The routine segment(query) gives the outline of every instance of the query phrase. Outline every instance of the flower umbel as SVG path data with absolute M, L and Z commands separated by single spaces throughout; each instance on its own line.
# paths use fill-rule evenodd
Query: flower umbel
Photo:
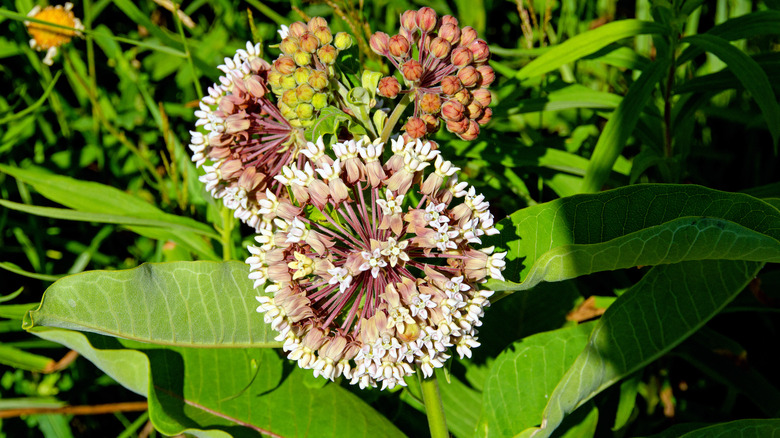
M 299 212 L 275 217 L 273 228 L 261 229 L 247 261 L 256 287 L 265 285 L 265 294 L 258 297 L 259 310 L 278 332 L 290 359 L 297 360 L 299 365 L 332 380 L 342 375 L 361 387 L 381 385 L 383 389 L 405 384 L 404 377 L 410 375 L 417 364 L 428 377 L 450 357 L 449 348 L 454 346 L 461 357 L 471 355 L 471 348 L 478 346 L 476 329 L 492 291 L 479 289 L 487 277 L 502 279 L 505 253 L 493 253 L 493 248 L 478 248 L 481 236 L 498 233 L 483 196 L 455 177 L 456 168 L 442 158 L 429 142 L 393 140 L 393 157 L 380 164 L 384 144 L 351 140 L 334 146 L 336 161 L 322 160 L 296 168 L 286 168 L 278 178 L 293 194 L 292 198 L 278 200 L 278 211 Z
M 29 42 L 31 48 L 40 51 L 47 51 L 46 55 L 43 61 L 45 65 L 52 65 L 54 56 L 58 53 L 58 48 L 67 43 L 75 36 L 81 36 L 81 31 L 84 27 L 80 20 L 72 13 L 73 4 L 68 2 L 63 5 L 49 6 L 43 8 L 36 6 L 26 15 L 29 17 L 68 27 L 75 29 L 74 30 L 55 27 L 28 21 L 24 21 L 28 31 L 32 37 Z

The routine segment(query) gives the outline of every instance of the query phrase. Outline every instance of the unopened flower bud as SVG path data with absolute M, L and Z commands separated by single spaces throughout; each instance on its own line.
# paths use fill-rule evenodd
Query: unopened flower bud
M 447 57 L 450 53 L 451 47 L 450 43 L 446 40 L 440 37 L 436 37 L 431 41 L 429 50 L 432 55 L 438 59 L 443 59 Z
M 458 44 L 460 39 L 461 32 L 459 27 L 450 23 L 446 23 L 441 26 L 438 33 L 439 36 L 453 45 Z
M 432 8 L 428 7 L 424 7 L 417 11 L 416 16 L 416 23 L 419 28 L 424 32 L 429 32 L 433 30 L 436 26 L 438 19 L 436 12 Z
M 282 95 L 282 102 L 291 107 L 295 107 L 298 103 L 298 98 L 297 96 L 296 89 L 286 90 Z
M 318 93 L 313 96 L 311 103 L 313 107 L 317 110 L 319 110 L 327 106 L 327 94 L 323 93 Z
M 314 53 L 319 46 L 319 40 L 312 34 L 307 32 L 300 36 L 299 44 L 301 49 L 302 50 L 308 53 Z
M 446 121 L 446 128 L 451 132 L 456 134 L 460 134 L 464 132 L 468 129 L 469 125 L 469 119 L 465 118 L 459 121 L 455 121 L 451 120 Z
M 298 43 L 296 39 L 288 36 L 288 37 L 284 38 L 280 44 L 280 49 L 283 53 L 287 55 L 291 55 L 295 53 L 299 48 Z
M 381 79 L 378 84 L 378 92 L 380 96 L 390 98 L 395 98 L 400 91 L 400 85 L 397 79 L 393 77 L 388 76 Z
M 305 52 L 301 50 L 297 50 L 293 56 L 293 58 L 295 62 L 298 66 L 306 66 L 310 64 L 312 55 L 309 53 Z
M 402 64 L 402 72 L 404 77 L 411 82 L 416 82 L 421 78 L 423 71 L 423 67 L 417 60 L 411 59 Z
M 448 96 L 451 96 L 458 92 L 462 87 L 460 80 L 457 76 L 447 76 L 442 79 L 441 84 L 442 93 Z
M 428 134 L 432 134 L 436 132 L 440 128 L 439 118 L 433 115 L 429 114 L 424 114 L 419 117 L 426 123 L 426 129 Z
M 408 30 L 406 31 L 412 32 L 416 30 L 417 28 L 416 15 L 416 11 L 412 10 L 406 10 L 401 16 L 400 22 L 403 29 Z
M 468 128 L 463 133 L 459 133 L 458 136 L 464 140 L 470 141 L 475 140 L 478 136 L 480 131 L 479 126 L 475 121 L 469 120 L 468 124 Z
M 283 75 L 280 81 L 280 85 L 283 90 L 287 90 L 295 88 L 297 86 L 297 82 L 295 79 L 293 74 L 288 74 L 290 75 Z
M 282 75 L 277 71 L 273 71 L 273 70 L 268 73 L 267 80 L 268 84 L 269 84 L 273 87 L 278 87 L 280 86 L 280 82 Z
M 471 51 L 464 47 L 456 47 L 452 52 L 451 59 L 451 63 L 457 67 L 461 68 L 471 63 L 473 59 L 473 55 Z
M 318 40 L 321 45 L 330 44 L 333 40 L 333 36 L 330 30 L 327 26 L 322 26 L 314 30 L 313 34 Z
M 483 108 L 487 108 L 491 102 L 491 95 L 488 89 L 480 88 L 473 91 L 473 97 L 474 101 L 478 102 Z
M 404 129 L 410 137 L 415 138 L 420 138 L 424 136 L 427 132 L 427 128 L 425 122 L 421 119 L 417 117 L 410 117 L 404 127 Z
M 477 119 L 483 114 L 483 109 L 481 105 L 476 101 L 472 101 L 466 108 L 467 117 L 473 120 Z
M 338 54 L 336 48 L 329 44 L 322 47 L 317 51 L 317 55 L 320 60 L 323 64 L 329 65 L 334 63 Z
M 473 55 L 473 61 L 476 63 L 480 63 L 488 61 L 490 56 L 490 52 L 487 43 L 481 39 L 476 39 L 472 44 L 468 46 L 469 49 Z
M 300 103 L 296 109 L 296 113 L 300 119 L 307 119 L 311 118 L 313 114 L 313 110 L 314 110 L 312 105 L 307 103 Z
M 372 50 L 377 54 L 381 56 L 386 56 L 388 52 L 389 48 L 389 42 L 390 38 L 389 35 L 383 32 L 376 32 L 370 37 L 369 44 Z
M 282 56 L 275 60 L 273 66 L 277 71 L 283 75 L 288 75 L 294 73 L 297 67 L 292 57 L 288 56 Z
M 308 31 L 308 27 L 302 22 L 298 21 L 293 23 L 289 26 L 289 35 L 297 39 L 306 32 Z
M 346 50 L 350 48 L 353 44 L 352 37 L 348 34 L 344 32 L 338 32 L 335 37 L 334 41 L 334 45 L 340 50 Z
M 468 47 L 471 43 L 477 39 L 477 33 L 472 27 L 468 26 L 461 29 L 460 45 L 463 47 Z
M 326 20 L 322 17 L 312 17 L 307 24 L 307 26 L 310 32 L 314 33 L 318 28 L 323 27 L 328 27 L 328 24 Z
M 483 112 L 481 116 L 475 120 L 479 125 L 484 125 L 488 123 L 492 118 L 492 109 L 490 108 L 484 108 Z
M 477 71 L 479 72 L 481 79 L 479 85 L 482 87 L 487 87 L 494 82 L 495 78 L 495 72 L 489 65 L 485 64 L 477 67 Z
M 465 107 L 459 102 L 453 100 L 449 100 L 441 106 L 441 114 L 444 119 L 448 121 L 461 121 L 464 117 L 465 111 Z
M 279 103 L 279 108 L 280 112 L 285 119 L 289 120 L 296 119 L 297 115 L 293 109 L 289 106 L 283 102 Z
M 477 69 L 470 65 L 467 65 L 459 70 L 458 74 L 458 78 L 459 78 L 464 87 L 471 87 L 476 86 L 480 79 L 479 72 L 478 74 Z
M 311 73 L 311 69 L 303 67 L 298 67 L 300 68 L 296 69 L 293 75 L 295 79 L 297 84 L 307 83 Z
M 296 89 L 296 95 L 299 102 L 310 102 L 313 97 L 315 92 L 311 86 L 306 83 L 299 85 Z
M 388 49 L 391 55 L 397 58 L 405 58 L 408 54 L 410 48 L 410 44 L 408 40 L 403 36 L 399 35 L 395 35 L 389 39 Z
M 441 107 L 441 99 L 437 94 L 429 93 L 424 95 L 420 100 L 420 109 L 426 113 L 430 114 L 434 114 L 438 113 Z
M 450 24 L 457 27 L 459 23 L 458 22 L 457 18 L 454 17 L 450 15 L 443 15 L 441 19 L 441 23 L 442 27 L 447 24 Z
M 472 94 L 467 89 L 463 88 L 453 96 L 454 99 L 464 105 L 464 106 L 469 104 L 471 102 L 472 98 Z
M 316 90 L 321 90 L 326 87 L 327 87 L 328 83 L 328 77 L 326 73 L 322 71 L 317 70 L 313 70 L 310 75 L 308 79 L 308 83 Z

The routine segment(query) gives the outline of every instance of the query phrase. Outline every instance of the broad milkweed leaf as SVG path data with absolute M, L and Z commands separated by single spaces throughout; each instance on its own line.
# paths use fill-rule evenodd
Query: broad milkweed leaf
M 334 135 L 336 134 L 338 128 L 342 122 L 347 122 L 351 120 L 350 116 L 335 107 L 329 106 L 322 109 L 310 128 L 306 130 L 306 136 L 308 141 L 315 142 L 319 137 L 327 134 Z
M 745 53 L 730 44 L 725 39 L 712 35 L 702 34 L 687 37 L 682 40 L 713 54 L 723 61 L 734 74 L 740 82 L 751 94 L 756 101 L 764 116 L 773 139 L 773 143 L 776 153 L 780 137 L 780 108 L 770 82 L 766 74 L 757 62 Z
M 671 31 L 668 27 L 652 22 L 632 19 L 609 23 L 574 37 L 552 48 L 541 56 L 525 66 L 515 74 L 515 78 L 521 80 L 544 74 L 566 64 L 591 54 L 616 41 L 641 34 L 666 34 Z
M 769 438 L 775 438 L 780 437 L 780 420 L 776 419 L 746 419 L 710 425 L 692 424 L 683 424 L 670 428 L 663 432 L 648 438 L 700 438 L 721 437 L 744 438 L 756 437 Z
M 91 271 L 66 277 L 56 282 L 48 288 L 39 308 L 28 313 L 23 326 L 28 329 L 41 326 L 86 331 L 140 341 L 167 345 L 232 348 L 277 347 L 281 344 L 273 339 L 278 334 L 255 312 L 257 291 L 252 288 L 252 282 L 248 277 L 248 266 L 240 262 L 173 262 L 156 264 L 145 264 L 135 269 L 114 271 Z
M 711 28 L 705 35 L 715 36 L 730 41 L 748 38 L 761 35 L 775 35 L 780 33 L 780 11 L 768 10 L 763 11 L 758 11 L 730 19 Z M 692 46 L 685 49 L 682 54 L 678 57 L 678 65 L 681 65 L 691 60 L 703 52 L 703 48 L 696 46 Z

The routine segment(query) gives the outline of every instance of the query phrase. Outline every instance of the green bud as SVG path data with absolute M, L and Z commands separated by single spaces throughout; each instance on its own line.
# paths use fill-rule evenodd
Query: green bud
M 292 56 L 295 62 L 298 66 L 306 66 L 310 64 L 312 55 L 309 53 L 300 50 L 295 52 L 296 53 Z
M 268 74 L 268 78 L 267 80 L 271 87 L 276 88 L 281 86 L 281 81 L 282 75 L 279 73 L 275 71 L 270 71 Z
M 289 106 L 283 102 L 280 102 L 278 107 L 279 107 L 280 112 L 285 119 L 290 120 L 291 120 L 298 117 L 294 110 Z
M 320 110 L 326 106 L 327 106 L 327 94 L 323 93 L 318 93 L 313 96 L 311 102 L 313 106 L 316 110 Z
M 326 73 L 318 70 L 314 70 L 311 74 L 308 79 L 308 83 L 316 90 L 321 90 L 326 87 L 327 87 L 328 83 L 328 77 Z
M 282 76 L 282 77 L 280 81 L 280 85 L 283 90 L 287 90 L 295 88 L 297 85 L 297 83 L 294 77 L 294 75 L 290 74 L 292 75 L 288 75 Z
M 282 102 L 290 106 L 291 107 L 293 107 L 297 105 L 299 101 L 297 97 L 296 91 L 295 89 L 291 89 L 284 92 L 282 96 Z
M 301 84 L 306 83 L 309 79 L 311 72 L 310 68 L 300 67 L 295 71 L 294 76 L 295 80 L 297 84 Z
M 340 50 L 346 50 L 350 48 L 353 44 L 352 37 L 348 34 L 344 32 L 338 32 L 334 39 L 334 43 L 336 47 Z
M 314 96 L 315 92 L 311 86 L 307 84 L 300 84 L 296 89 L 296 94 L 299 102 L 310 102 Z
M 313 115 L 314 109 L 312 105 L 307 103 L 300 103 L 296 109 L 296 113 L 300 119 L 310 119 Z

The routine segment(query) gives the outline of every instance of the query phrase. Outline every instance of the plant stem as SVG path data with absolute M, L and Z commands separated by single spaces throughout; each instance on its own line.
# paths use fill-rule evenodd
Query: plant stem
M 431 435 L 431 438 L 449 438 L 449 434 L 447 426 L 442 402 L 439 391 L 438 382 L 435 374 L 427 379 L 423 377 L 421 369 L 418 368 L 417 373 L 420 383 Z
M 404 95 L 399 104 L 395 107 L 393 111 L 386 121 L 380 137 L 382 142 L 386 143 L 392 133 L 393 129 L 400 118 L 402 114 L 406 108 L 412 101 L 413 93 L 409 93 Z
M 223 252 L 223 261 L 228 261 L 232 259 L 232 241 L 231 237 L 234 226 L 234 219 L 232 215 L 232 211 L 226 207 L 222 206 L 222 226 L 220 230 L 221 236 L 221 241 Z

